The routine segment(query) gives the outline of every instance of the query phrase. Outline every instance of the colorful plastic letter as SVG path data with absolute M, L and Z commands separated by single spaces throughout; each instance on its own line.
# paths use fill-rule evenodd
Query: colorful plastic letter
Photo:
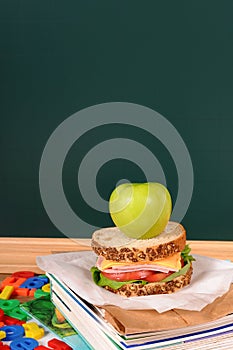
M 0 331 L 4 331 L 6 334 L 5 338 L 3 338 L 4 341 L 8 341 L 16 339 L 20 337 L 24 336 L 24 328 L 22 326 L 18 325 L 15 325 L 11 326 L 4 326 L 0 328 Z
M 24 337 L 26 338 L 21 338 L 17 339 L 10 343 L 10 349 L 13 350 L 34 350 L 39 344 L 36 339 L 30 338 Z
M 21 325 L 25 323 L 25 321 L 22 321 L 20 320 L 7 315 L 5 315 L 3 319 L 3 321 L 5 324 L 6 325 L 14 325 L 16 324 Z
M 8 311 L 6 311 L 6 313 L 7 315 L 20 320 L 25 321 L 27 320 L 27 314 L 21 309 L 19 308 L 21 307 L 16 307 Z
M 6 336 L 6 332 L 2 330 L 0 330 L 0 339 L 4 339 Z
M 23 283 L 26 281 L 26 278 L 24 278 L 11 276 L 6 278 L 2 281 L 1 286 L 2 288 L 6 286 L 12 286 L 16 288 L 17 288 Z
M 34 348 L 34 350 L 50 350 L 52 349 L 42 345 L 37 346 L 39 347 Z M 0 349 L 1 350 L 1 347 Z
M 39 275 L 38 278 L 42 279 L 45 283 L 43 284 L 49 283 L 49 279 L 44 273 L 43 275 Z
M 29 294 L 27 294 L 31 297 L 34 297 L 34 295 L 37 289 L 35 288 L 31 288 L 33 289 L 29 289 Z
M 33 277 L 29 278 L 20 285 L 20 288 L 26 288 L 31 289 L 35 288 L 38 289 L 42 287 L 46 282 L 41 278 L 37 277 Z
M 49 345 L 52 349 L 57 350 L 72 350 L 72 348 L 64 342 L 55 338 L 52 339 L 48 341 L 48 347 Z
M 0 294 L 0 299 L 4 299 L 5 300 L 9 299 L 14 290 L 14 287 L 12 286 L 5 286 L 1 293 Z
M 18 271 L 16 272 L 15 272 L 11 275 L 14 277 L 19 277 L 27 279 L 35 276 L 35 273 L 31 271 Z
M 50 294 L 46 292 L 45 292 L 41 289 L 37 289 L 34 294 L 34 295 L 35 298 L 39 298 L 43 296 L 47 296 Z
M 8 300 L 4 300 L 0 299 L 0 307 L 4 312 L 5 313 L 6 313 L 11 310 L 19 306 L 20 303 L 19 300 L 13 299 Z
M 39 339 L 43 337 L 44 335 L 44 329 L 38 326 L 38 324 L 34 322 L 28 322 L 30 323 L 26 323 L 23 325 L 25 332 L 26 337 L 34 338 L 35 339 Z
M 18 287 L 20 288 L 15 288 L 14 293 L 13 291 L 13 296 L 28 296 L 29 294 L 29 289 L 27 288 L 22 288 Z
M 4 345 L 0 340 L 0 350 L 10 350 L 10 347 L 8 345 Z
M 50 283 L 45 284 L 44 287 L 43 285 L 41 289 L 43 289 L 41 290 L 47 293 L 50 293 Z
M 4 316 L 4 312 L 0 307 L 0 321 L 3 321 Z

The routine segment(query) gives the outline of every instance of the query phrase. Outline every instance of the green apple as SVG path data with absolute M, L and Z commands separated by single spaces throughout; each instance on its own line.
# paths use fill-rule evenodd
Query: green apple
M 131 238 L 138 239 L 149 239 L 158 236 L 165 228 L 170 218 L 172 207 L 172 203 L 170 194 L 166 187 L 159 183 L 148 182 L 150 183 L 124 183 L 115 188 L 110 197 L 109 204 L 109 209 L 111 217 L 115 225 L 126 235 Z

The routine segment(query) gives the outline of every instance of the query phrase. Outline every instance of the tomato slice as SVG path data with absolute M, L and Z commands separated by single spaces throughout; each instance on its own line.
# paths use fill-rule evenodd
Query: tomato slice
M 149 270 L 142 270 L 140 271 L 126 272 L 122 272 L 106 273 L 103 271 L 101 271 L 102 275 L 112 280 L 124 282 L 124 281 L 137 280 L 147 280 L 147 279 L 150 275 L 154 274 L 154 272 Z
M 101 272 L 103 276 L 104 276 L 112 280 L 123 282 L 133 280 L 144 280 L 148 282 L 158 282 L 164 279 L 173 273 L 173 272 L 164 273 L 160 272 L 156 272 L 148 270 L 142 270 L 140 271 L 126 272 L 122 272 L 106 273 L 103 271 Z
M 173 272 L 164 273 L 160 272 L 154 272 L 154 273 L 148 276 L 147 276 L 145 280 L 149 282 L 158 282 L 164 279 L 173 273 Z

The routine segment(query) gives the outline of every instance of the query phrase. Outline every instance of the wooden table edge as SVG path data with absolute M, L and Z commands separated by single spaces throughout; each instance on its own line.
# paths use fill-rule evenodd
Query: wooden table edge
M 82 239 L 58 238 L 34 238 L 26 237 L 28 238 L 8 237 L 0 237 L 0 273 L 10 273 L 22 270 L 30 270 L 38 273 L 42 272 L 38 267 L 36 263 L 36 257 L 42 255 L 46 255 L 65 252 L 91 250 L 90 243 L 90 239 L 80 238 Z M 190 245 L 193 254 L 198 254 L 220 259 L 227 259 L 233 261 L 233 241 L 211 241 L 189 240 L 186 242 Z

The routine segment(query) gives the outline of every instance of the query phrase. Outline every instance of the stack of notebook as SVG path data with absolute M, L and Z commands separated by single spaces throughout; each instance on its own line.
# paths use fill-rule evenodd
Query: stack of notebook
M 190 326 L 169 329 L 157 331 L 137 331 L 136 329 L 130 333 L 123 326 L 120 319 L 114 316 L 114 311 L 107 307 L 98 307 L 91 304 L 84 300 L 66 285 L 66 284 L 53 274 L 48 274 L 51 284 L 51 295 L 52 301 L 78 333 L 84 338 L 93 349 L 109 350 L 114 349 L 167 349 L 171 350 L 184 349 L 231 349 L 230 345 L 233 340 L 233 313 L 213 321 Z M 122 310 L 124 318 L 127 319 L 127 315 L 133 311 Z

